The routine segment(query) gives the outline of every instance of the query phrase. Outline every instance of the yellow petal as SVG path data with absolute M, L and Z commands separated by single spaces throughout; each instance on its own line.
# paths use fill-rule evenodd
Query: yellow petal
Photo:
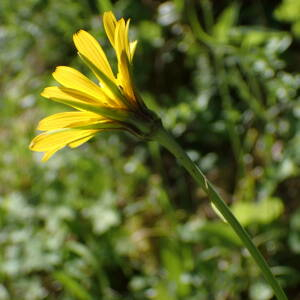
M 82 92 L 92 97 L 102 104 L 109 105 L 115 106 L 116 102 L 107 96 L 100 87 L 93 82 L 81 73 L 75 69 L 65 66 L 58 66 L 55 71 L 52 75 L 59 83 L 68 88 L 74 89 Z
M 115 78 L 110 65 L 105 54 L 100 45 L 94 37 L 87 32 L 83 30 L 81 30 L 72 36 L 76 47 L 79 52 L 80 53 L 86 57 L 99 69 L 114 82 Z
M 76 102 L 86 103 L 90 105 L 92 105 L 99 106 L 100 104 L 97 99 L 94 98 L 86 94 L 76 90 L 68 88 L 62 87 L 52 86 L 54 87 L 49 87 L 45 88 L 41 94 L 41 96 L 42 96 L 49 99 L 57 99 L 68 100 Z
M 45 118 L 40 121 L 37 129 L 42 131 L 62 129 L 63 128 L 72 128 L 82 126 L 86 126 L 95 124 L 100 123 L 107 122 L 108 120 L 102 117 L 97 114 L 90 112 L 85 112 L 76 111 L 72 112 L 63 112 L 52 115 Z
M 130 60 L 131 62 L 134 56 L 135 51 L 137 46 L 137 42 L 139 41 L 136 40 L 132 42 L 131 41 L 129 46 L 130 48 Z
M 137 41 L 132 41 L 134 42 L 129 43 L 129 29 L 130 19 L 128 19 L 126 23 L 125 23 L 124 19 L 120 19 L 118 22 L 112 12 L 111 11 L 109 12 L 105 12 L 103 18 L 104 27 L 107 35 L 113 47 L 116 48 L 116 43 L 118 43 L 117 55 L 118 57 L 118 53 L 121 54 L 122 50 L 126 50 L 125 51 L 128 57 L 129 61 L 131 61 L 134 55 L 135 49 L 136 49 Z M 118 26 L 118 31 L 116 34 L 116 30 Z
M 77 141 L 88 137 L 93 136 L 100 130 L 91 130 L 71 129 L 64 130 L 55 132 L 49 132 L 43 133 L 35 137 L 32 141 L 30 145 L 30 149 L 34 151 L 43 152 L 56 150 L 57 151 L 62 148 Z
M 127 104 L 123 97 L 118 85 L 117 84 L 117 80 L 113 81 L 108 78 L 103 72 L 94 66 L 88 59 L 88 58 L 81 54 L 79 54 L 80 57 L 83 61 L 92 71 L 99 80 L 101 83 L 101 90 L 106 94 L 109 99 L 113 99 L 114 103 L 117 103 L 112 106 L 118 107 L 122 107 L 126 108 Z
M 61 146 L 52 149 L 46 152 L 45 153 L 42 158 L 42 162 L 46 162 L 48 160 L 58 151 L 64 147 L 65 146 Z M 90 136 L 80 139 L 74 142 L 69 143 L 68 147 L 75 148 L 81 145 L 91 139 L 95 135 L 90 135 Z
M 51 158 L 56 152 L 62 148 L 64 147 L 56 147 L 58 148 L 53 148 L 52 150 L 45 152 L 45 153 L 42 158 L 42 162 L 45 162 Z
M 125 26 L 124 39 L 125 49 L 127 56 L 130 62 L 131 59 L 129 58 L 131 57 L 130 52 L 129 34 L 129 29 L 130 19 L 128 19 Z
M 120 57 L 118 63 L 118 72 L 119 70 L 118 77 L 118 82 L 121 87 L 122 85 L 123 91 L 123 92 L 126 96 L 128 98 L 132 101 L 135 101 L 135 98 L 133 90 L 133 85 L 130 72 L 129 69 L 129 63 L 126 55 L 125 52 L 123 52 Z
M 127 110 L 121 107 L 111 107 L 103 106 L 92 97 L 81 92 L 73 89 L 63 87 L 59 87 L 49 87 L 45 88 L 41 95 L 52 100 L 72 107 L 80 111 L 85 111 L 92 112 L 105 117 L 109 119 L 121 121 L 127 120 L 131 113 Z
M 124 94 L 132 101 L 135 99 L 133 90 L 131 77 L 129 69 L 129 63 L 131 55 L 129 50 L 128 33 L 129 24 L 130 20 L 125 23 L 124 19 L 120 19 L 116 25 L 115 36 L 115 50 L 117 55 L 118 61 L 118 83 L 123 89 Z
M 103 16 L 103 22 L 106 33 L 111 44 L 114 48 L 114 42 L 115 30 L 117 22 L 117 21 L 114 15 L 110 10 L 109 12 L 105 12 Z
M 89 135 L 91 136 L 88 136 L 84 138 L 78 140 L 70 143 L 67 145 L 71 148 L 75 148 L 78 147 L 89 140 L 95 136 L 93 135 Z
M 115 40 L 114 38 L 115 44 L 115 49 L 118 59 L 121 55 L 124 51 L 129 58 L 129 51 L 128 32 L 129 20 L 127 21 L 127 25 L 122 17 L 117 23 L 115 31 Z

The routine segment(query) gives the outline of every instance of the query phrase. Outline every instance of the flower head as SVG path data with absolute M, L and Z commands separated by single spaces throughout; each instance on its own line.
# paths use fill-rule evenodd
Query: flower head
M 128 33 L 130 20 L 116 19 L 112 12 L 105 12 L 103 18 L 104 27 L 109 40 L 116 53 L 118 70 L 116 77 L 107 58 L 101 46 L 94 37 L 84 30 L 78 31 L 73 37 L 74 43 L 82 60 L 92 71 L 99 82 L 93 82 L 80 72 L 70 67 L 64 66 L 58 66 L 52 75 L 61 86 L 54 86 L 45 88 L 41 95 L 46 98 L 65 104 L 75 109 L 69 112 L 58 113 L 45 118 L 39 122 L 37 129 L 44 132 L 34 138 L 30 145 L 30 150 L 44 152 L 43 161 L 47 160 L 56 152 L 66 146 L 74 148 L 79 146 L 87 141 L 103 130 L 120 129 L 129 131 L 138 136 L 145 137 L 151 133 L 151 126 L 156 118 L 154 114 L 147 109 L 137 92 L 134 85 L 132 75 L 132 62 L 137 43 L 137 41 L 129 42 Z

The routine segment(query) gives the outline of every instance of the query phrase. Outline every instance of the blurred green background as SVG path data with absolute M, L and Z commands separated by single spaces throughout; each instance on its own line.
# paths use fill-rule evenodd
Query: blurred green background
M 104 133 L 76 150 L 63 149 L 46 163 L 40 163 L 41 154 L 28 151 L 28 144 L 37 133 L 35 127 L 41 118 L 67 108 L 39 96 L 43 88 L 54 83 L 51 74 L 57 65 L 71 65 L 88 74 L 77 56 L 71 35 L 80 29 L 86 29 L 98 38 L 110 58 L 115 59 L 102 27 L 100 15 L 111 8 L 118 17 L 131 18 L 131 38 L 139 40 L 134 63 L 135 79 L 146 103 L 161 116 L 165 125 L 218 188 L 239 219 L 252 236 L 291 299 L 300 299 L 300 139 L 299 130 L 300 104 L 299 99 L 300 71 L 300 0 L 275 1 L 177 0 L 171 1 L 135 0 L 0 0 L 0 280 L 0 300 L 74 300 L 144 300 L 236 300 L 240 299 L 261 300 L 272 299 L 272 292 L 254 263 L 230 228 L 217 217 L 204 194 L 171 155 L 154 143 L 141 142 L 125 133 Z

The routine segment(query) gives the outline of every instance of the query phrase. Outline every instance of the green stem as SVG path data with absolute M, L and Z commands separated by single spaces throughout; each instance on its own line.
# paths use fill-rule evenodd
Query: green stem
M 254 244 L 246 231 L 233 214 L 230 209 L 218 193 L 214 187 L 207 179 L 200 169 L 197 166 L 187 155 L 185 152 L 169 133 L 162 128 L 160 128 L 153 134 L 153 138 L 173 154 L 182 165 L 202 188 L 206 191 L 211 201 L 239 237 L 259 267 L 265 278 L 272 288 L 278 300 L 286 300 L 288 299 L 284 292 L 272 273 L 264 258 Z

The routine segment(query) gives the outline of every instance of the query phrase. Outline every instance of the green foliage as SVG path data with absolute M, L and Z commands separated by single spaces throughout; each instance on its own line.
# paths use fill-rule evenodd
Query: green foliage
M 237 202 L 232 205 L 232 210 L 235 215 L 241 223 L 242 225 L 247 226 L 251 224 L 256 223 L 268 224 L 279 217 L 283 211 L 283 204 L 280 199 L 276 198 L 271 198 L 269 199 L 264 199 L 257 203 L 253 202 Z
M 274 16 L 280 21 L 291 23 L 292 23 L 292 31 L 295 35 L 295 36 L 299 38 L 300 36 L 300 1 L 298 0 L 284 0 L 277 8 L 274 12 Z
M 43 117 L 67 109 L 62 105 L 38 96 L 43 88 L 54 83 L 51 73 L 57 65 L 70 65 L 88 72 L 77 57 L 71 35 L 81 28 L 88 30 L 98 38 L 110 58 L 114 58 L 100 23 L 99 13 L 112 8 L 117 16 L 131 17 L 131 36 L 139 40 L 134 63 L 135 79 L 146 103 L 161 116 L 165 125 L 216 185 L 263 252 L 291 299 L 299 298 L 300 213 L 299 209 L 300 163 L 299 46 L 292 36 L 298 32 L 294 25 L 290 33 L 281 21 L 298 23 L 296 1 L 264 1 L 260 4 L 241 1 L 182 1 L 84 0 L 80 1 L 36 0 L 13 1 L 0 0 L 0 93 L 0 300 L 71 300 L 75 299 L 138 300 L 180 300 L 237 299 L 266 300 L 272 298 L 272 293 L 234 232 L 219 218 L 209 204 L 205 195 L 170 155 L 153 143 L 143 143 L 125 133 L 113 132 L 103 133 L 79 148 L 61 150 L 47 163 L 40 163 L 41 155 L 28 151 L 28 145 L 35 134 L 36 123 Z

